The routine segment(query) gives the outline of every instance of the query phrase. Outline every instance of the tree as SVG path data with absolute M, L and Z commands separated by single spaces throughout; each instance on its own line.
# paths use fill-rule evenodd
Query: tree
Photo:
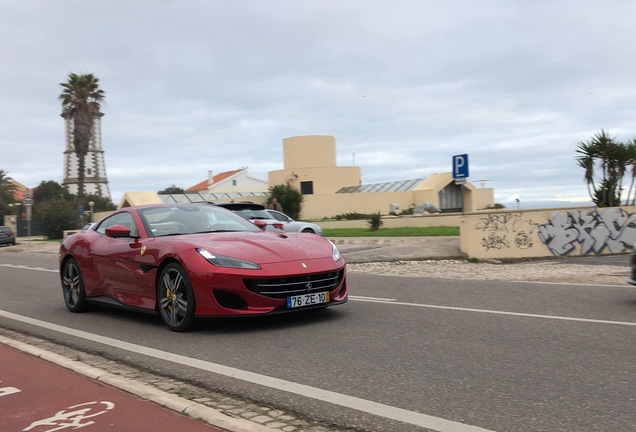
M 34 202 L 39 203 L 56 199 L 61 199 L 72 200 L 73 196 L 68 191 L 68 190 L 58 183 L 52 180 L 48 181 L 43 181 L 34 189 L 33 194 Z
M 285 213 L 293 219 L 299 219 L 301 212 L 302 204 L 304 197 L 299 191 L 288 184 L 279 184 L 281 185 L 276 185 L 269 188 L 269 196 L 267 201 L 268 205 L 272 202 L 272 198 L 276 198 L 281 205 Z
M 96 195 L 88 195 L 86 198 L 87 202 L 93 202 L 93 212 L 95 213 L 115 210 L 117 208 L 115 204 L 109 198 Z
M 33 208 L 33 221 L 41 227 L 44 234 L 51 238 L 61 238 L 64 229 L 73 229 L 77 223 L 77 211 L 75 206 L 76 196 L 69 193 L 67 189 L 60 184 L 52 180 L 50 181 L 42 181 L 34 190 L 33 194 L 36 205 Z M 110 211 L 116 209 L 116 207 L 109 198 L 93 195 L 87 195 L 85 198 L 87 202 L 93 202 L 93 212 Z
M 631 150 L 629 146 L 617 141 L 603 130 L 595 134 L 589 142 L 579 142 L 576 152 L 580 154 L 577 158 L 577 164 L 585 170 L 584 178 L 587 184 L 589 196 L 598 207 L 608 207 L 620 205 L 623 188 L 622 184 L 628 165 L 633 164 L 636 159 L 632 153 L 636 148 Z M 627 197 L 631 191 L 631 186 Z
M 78 158 L 78 185 L 77 202 L 78 208 L 84 206 L 85 160 L 94 131 L 94 118 L 100 114 L 101 103 L 105 96 L 104 90 L 99 89 L 99 79 L 91 74 L 78 75 L 71 72 L 67 82 L 60 84 L 64 89 L 59 96 L 63 109 L 62 117 L 72 120 L 73 128 L 73 143 L 75 152 Z
M 15 200 L 14 198 L 15 186 L 12 178 L 7 175 L 8 173 L 3 170 L 0 170 L 0 212 L 2 215 L 12 213 L 9 210 L 9 204 L 13 204 Z
M 173 184 L 163 190 L 158 191 L 157 193 L 160 194 L 182 194 L 184 193 L 184 189 L 180 188 Z
M 73 226 L 77 221 L 75 205 L 72 200 L 68 200 L 61 198 L 41 202 L 34 206 L 33 222 L 42 228 L 43 233 L 50 239 L 61 239 L 63 236 L 63 231 Z
M 629 204 L 629 199 L 631 195 L 632 197 L 631 203 L 633 206 L 636 202 L 636 189 L 634 189 L 636 178 L 636 139 L 632 139 L 630 143 L 626 144 L 626 149 L 628 157 L 628 162 L 631 166 L 631 180 L 627 195 L 627 200 L 626 204 Z M 632 196 L 632 191 L 634 192 Z

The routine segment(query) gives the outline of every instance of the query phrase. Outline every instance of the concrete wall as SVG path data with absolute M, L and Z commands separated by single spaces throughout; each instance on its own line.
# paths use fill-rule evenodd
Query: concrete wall
M 319 219 L 333 217 L 340 214 L 353 212 L 362 213 L 375 213 L 379 212 L 383 215 L 389 214 L 389 204 L 399 204 L 402 211 L 421 203 L 429 202 L 439 205 L 438 191 L 432 190 L 414 190 L 402 192 L 380 192 L 358 193 L 304 195 L 301 217 L 307 219 Z M 467 212 L 478 212 L 489 206 L 493 206 L 493 189 L 477 189 L 464 192 L 464 201 Z
M 454 214 L 433 214 L 416 217 L 414 216 L 386 216 L 382 218 L 383 224 L 382 228 L 420 227 L 453 226 L 460 226 L 462 220 L 464 216 L 460 213 Z M 369 228 L 367 220 L 344 220 L 340 221 L 331 220 L 327 221 L 313 221 L 324 229 L 353 228 Z
M 632 250 L 636 241 L 636 207 L 631 206 L 603 208 L 588 207 L 582 208 L 567 208 L 555 210 L 519 211 L 503 211 L 475 214 L 466 214 L 460 225 L 461 237 L 461 250 L 470 257 L 482 259 L 502 259 L 613 254 L 623 253 Z
M 394 217 L 383 217 L 383 228 L 445 226 L 460 226 L 460 250 L 470 258 L 487 259 L 514 259 L 617 254 L 633 251 L 636 240 L 636 205 L 623 207 L 603 208 L 592 207 L 514 211 L 502 210 L 498 211 L 425 215 L 421 217 L 406 216 Z M 323 229 L 336 228 L 368 228 L 367 220 L 317 222 Z
M 340 214 L 353 212 L 362 213 L 375 213 L 379 212 L 384 215 L 389 213 L 389 203 L 399 203 L 402 209 L 408 209 L 413 203 L 413 192 L 385 192 L 383 193 L 354 193 L 319 195 L 304 195 L 301 217 L 307 219 L 321 219 L 327 217 L 333 217 Z

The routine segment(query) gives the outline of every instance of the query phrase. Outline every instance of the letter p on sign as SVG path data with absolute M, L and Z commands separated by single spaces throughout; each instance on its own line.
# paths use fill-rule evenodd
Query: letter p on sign
M 468 158 L 467 154 L 462 155 L 457 155 L 453 156 L 453 164 L 452 162 L 453 169 L 452 173 L 454 179 L 465 178 L 469 177 Z

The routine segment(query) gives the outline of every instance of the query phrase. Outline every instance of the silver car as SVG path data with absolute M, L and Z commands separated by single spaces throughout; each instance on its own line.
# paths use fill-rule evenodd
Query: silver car
M 226 203 L 223 202 L 219 203 L 210 203 L 218 206 L 223 207 L 238 214 L 254 223 L 258 221 L 263 224 L 265 230 L 275 232 L 284 232 L 283 224 L 271 216 L 265 209 L 263 205 L 250 202 L 234 202 Z
M 283 213 L 275 210 L 267 209 L 266 211 L 275 219 L 283 223 L 283 227 L 284 231 L 289 232 L 293 232 L 312 233 L 322 235 L 322 228 L 318 225 L 313 223 L 298 221 L 296 221 Z

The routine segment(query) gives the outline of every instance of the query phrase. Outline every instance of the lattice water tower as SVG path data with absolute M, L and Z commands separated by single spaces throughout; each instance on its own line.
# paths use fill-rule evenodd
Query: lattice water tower
M 106 198 L 111 199 L 111 197 L 109 189 L 101 137 L 101 117 L 105 114 L 99 113 L 94 117 L 93 126 L 93 132 L 92 136 L 85 159 L 85 170 L 84 187 L 85 195 L 95 195 Z M 65 120 L 66 138 L 66 149 L 64 152 L 64 175 L 63 184 L 71 194 L 77 194 L 79 188 L 78 184 L 79 180 L 78 176 L 79 160 L 74 147 L 74 122 L 67 116 L 63 113 L 62 116 Z

